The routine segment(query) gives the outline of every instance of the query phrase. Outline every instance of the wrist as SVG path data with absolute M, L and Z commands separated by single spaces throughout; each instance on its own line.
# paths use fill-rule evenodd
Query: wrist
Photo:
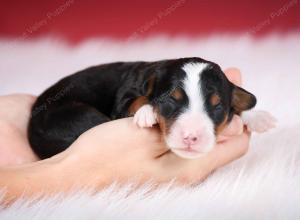
M 87 180 L 86 175 L 79 170 L 76 170 L 76 166 L 70 161 L 70 158 L 63 154 L 61 154 L 54 157 L 44 160 L 28 164 L 4 168 L 0 168 L 0 189 L 3 189 L 5 193 L 4 198 L 1 203 L 8 204 L 16 200 L 17 198 L 22 197 L 29 198 L 37 196 L 48 196 L 60 192 L 67 192 L 76 187 L 85 187 L 85 183 L 81 181 L 82 179 Z
M 53 187 L 49 187 L 49 185 L 53 185 L 56 179 L 51 176 L 51 171 L 55 167 L 51 166 L 43 161 L 39 161 L 39 162 L 22 165 L 11 167 L 5 167 L 0 169 L 0 176 L 4 178 L 0 178 L 0 188 L 4 190 L 5 194 L 4 195 L 4 199 L 1 203 L 9 203 L 15 200 L 20 197 L 30 198 L 35 194 L 40 195 L 47 194 L 51 194 L 50 189 L 53 189 Z

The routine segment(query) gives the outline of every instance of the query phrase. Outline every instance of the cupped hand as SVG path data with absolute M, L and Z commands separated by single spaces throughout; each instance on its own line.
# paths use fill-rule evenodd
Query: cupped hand
M 246 153 L 249 145 L 250 135 L 244 128 L 243 124 L 239 116 L 234 116 L 233 120 L 222 132 L 217 139 L 218 143 L 212 151 L 197 159 L 189 160 L 180 158 L 168 150 L 157 127 L 141 129 L 132 122 L 132 118 L 125 118 L 100 125 L 91 129 L 80 136 L 64 154 L 64 159 L 68 161 L 65 166 L 77 170 L 77 178 L 80 178 L 86 185 L 91 184 L 101 187 L 114 181 L 125 182 L 134 179 L 141 183 L 150 180 L 160 183 L 175 180 L 179 183 L 194 183 L 202 180 L 214 170 L 240 157 Z M 227 69 L 226 74 L 231 81 L 239 85 L 241 84 L 240 72 L 236 69 Z M 62 154 L 57 156 L 61 158 Z

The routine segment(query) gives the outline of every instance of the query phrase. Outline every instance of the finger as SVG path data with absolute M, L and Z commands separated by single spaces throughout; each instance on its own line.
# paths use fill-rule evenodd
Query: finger
M 243 131 L 243 125 L 244 127 L 242 120 L 238 115 L 234 115 L 231 122 L 227 125 L 224 129 L 217 137 L 217 141 L 222 141 L 233 136 L 237 135 L 241 135 Z
M 193 164 L 188 164 L 185 168 L 184 172 L 181 174 L 184 178 L 184 182 L 187 182 L 186 179 L 191 183 L 192 182 L 196 183 L 204 179 L 215 170 L 239 158 L 244 155 L 247 151 L 249 147 L 250 133 L 245 130 L 245 132 L 238 136 L 235 136 L 227 141 L 217 145 L 212 151 L 206 154 L 203 158 L 199 158 L 198 160 L 192 161 Z M 189 174 L 187 179 L 185 173 Z M 182 178 L 178 175 L 178 179 Z
M 233 83 L 238 86 L 241 86 L 242 82 L 242 79 L 240 70 L 236 68 L 229 68 L 224 71 L 224 72 L 228 79 Z
M 241 135 L 235 136 L 222 143 L 217 144 L 217 145 L 214 150 L 210 152 L 207 158 L 207 159 L 212 162 L 210 163 L 212 167 L 210 168 L 213 170 L 218 168 L 232 161 L 237 159 L 242 156 L 246 153 L 249 147 L 250 137 L 251 133 L 244 129 L 244 131 Z
M 143 154 L 148 155 L 148 158 L 152 158 L 153 159 L 157 158 L 161 156 L 169 150 L 165 142 L 159 126 L 156 124 L 151 127 L 147 128 L 140 128 L 133 123 L 130 119 L 131 118 L 127 118 L 127 125 L 126 130 L 128 131 L 132 131 L 131 133 L 132 139 L 136 140 L 135 141 L 135 145 L 139 145 L 138 143 L 140 143 L 140 148 L 145 153 Z M 129 150 L 133 150 L 132 146 Z

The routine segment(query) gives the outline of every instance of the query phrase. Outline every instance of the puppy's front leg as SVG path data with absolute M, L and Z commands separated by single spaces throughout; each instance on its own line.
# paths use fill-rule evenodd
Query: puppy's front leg
M 133 122 L 137 125 L 142 128 L 147 127 L 151 127 L 155 124 L 157 123 L 157 114 L 154 109 L 153 107 L 149 102 L 148 98 L 145 96 L 141 96 L 137 98 L 131 103 L 131 104 L 128 111 L 130 116 L 134 115 Z
M 151 127 L 155 124 L 157 123 L 157 115 L 155 111 L 154 110 L 153 106 L 149 104 L 144 104 L 146 105 L 141 106 L 134 115 L 134 120 L 133 118 L 134 123 L 138 125 L 138 126 L 142 128 L 147 127 Z
M 241 114 L 242 119 L 244 123 L 249 131 L 254 132 L 262 133 L 267 131 L 275 127 L 276 125 L 277 120 L 268 112 L 259 110 L 249 110 L 251 111 L 246 111 Z

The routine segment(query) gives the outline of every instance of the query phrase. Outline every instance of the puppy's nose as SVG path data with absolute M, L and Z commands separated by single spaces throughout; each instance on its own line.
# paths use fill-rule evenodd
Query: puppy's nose
M 183 143 L 189 146 L 194 145 L 199 141 L 200 136 L 195 135 L 191 134 L 187 134 L 189 135 L 185 135 L 183 138 Z

